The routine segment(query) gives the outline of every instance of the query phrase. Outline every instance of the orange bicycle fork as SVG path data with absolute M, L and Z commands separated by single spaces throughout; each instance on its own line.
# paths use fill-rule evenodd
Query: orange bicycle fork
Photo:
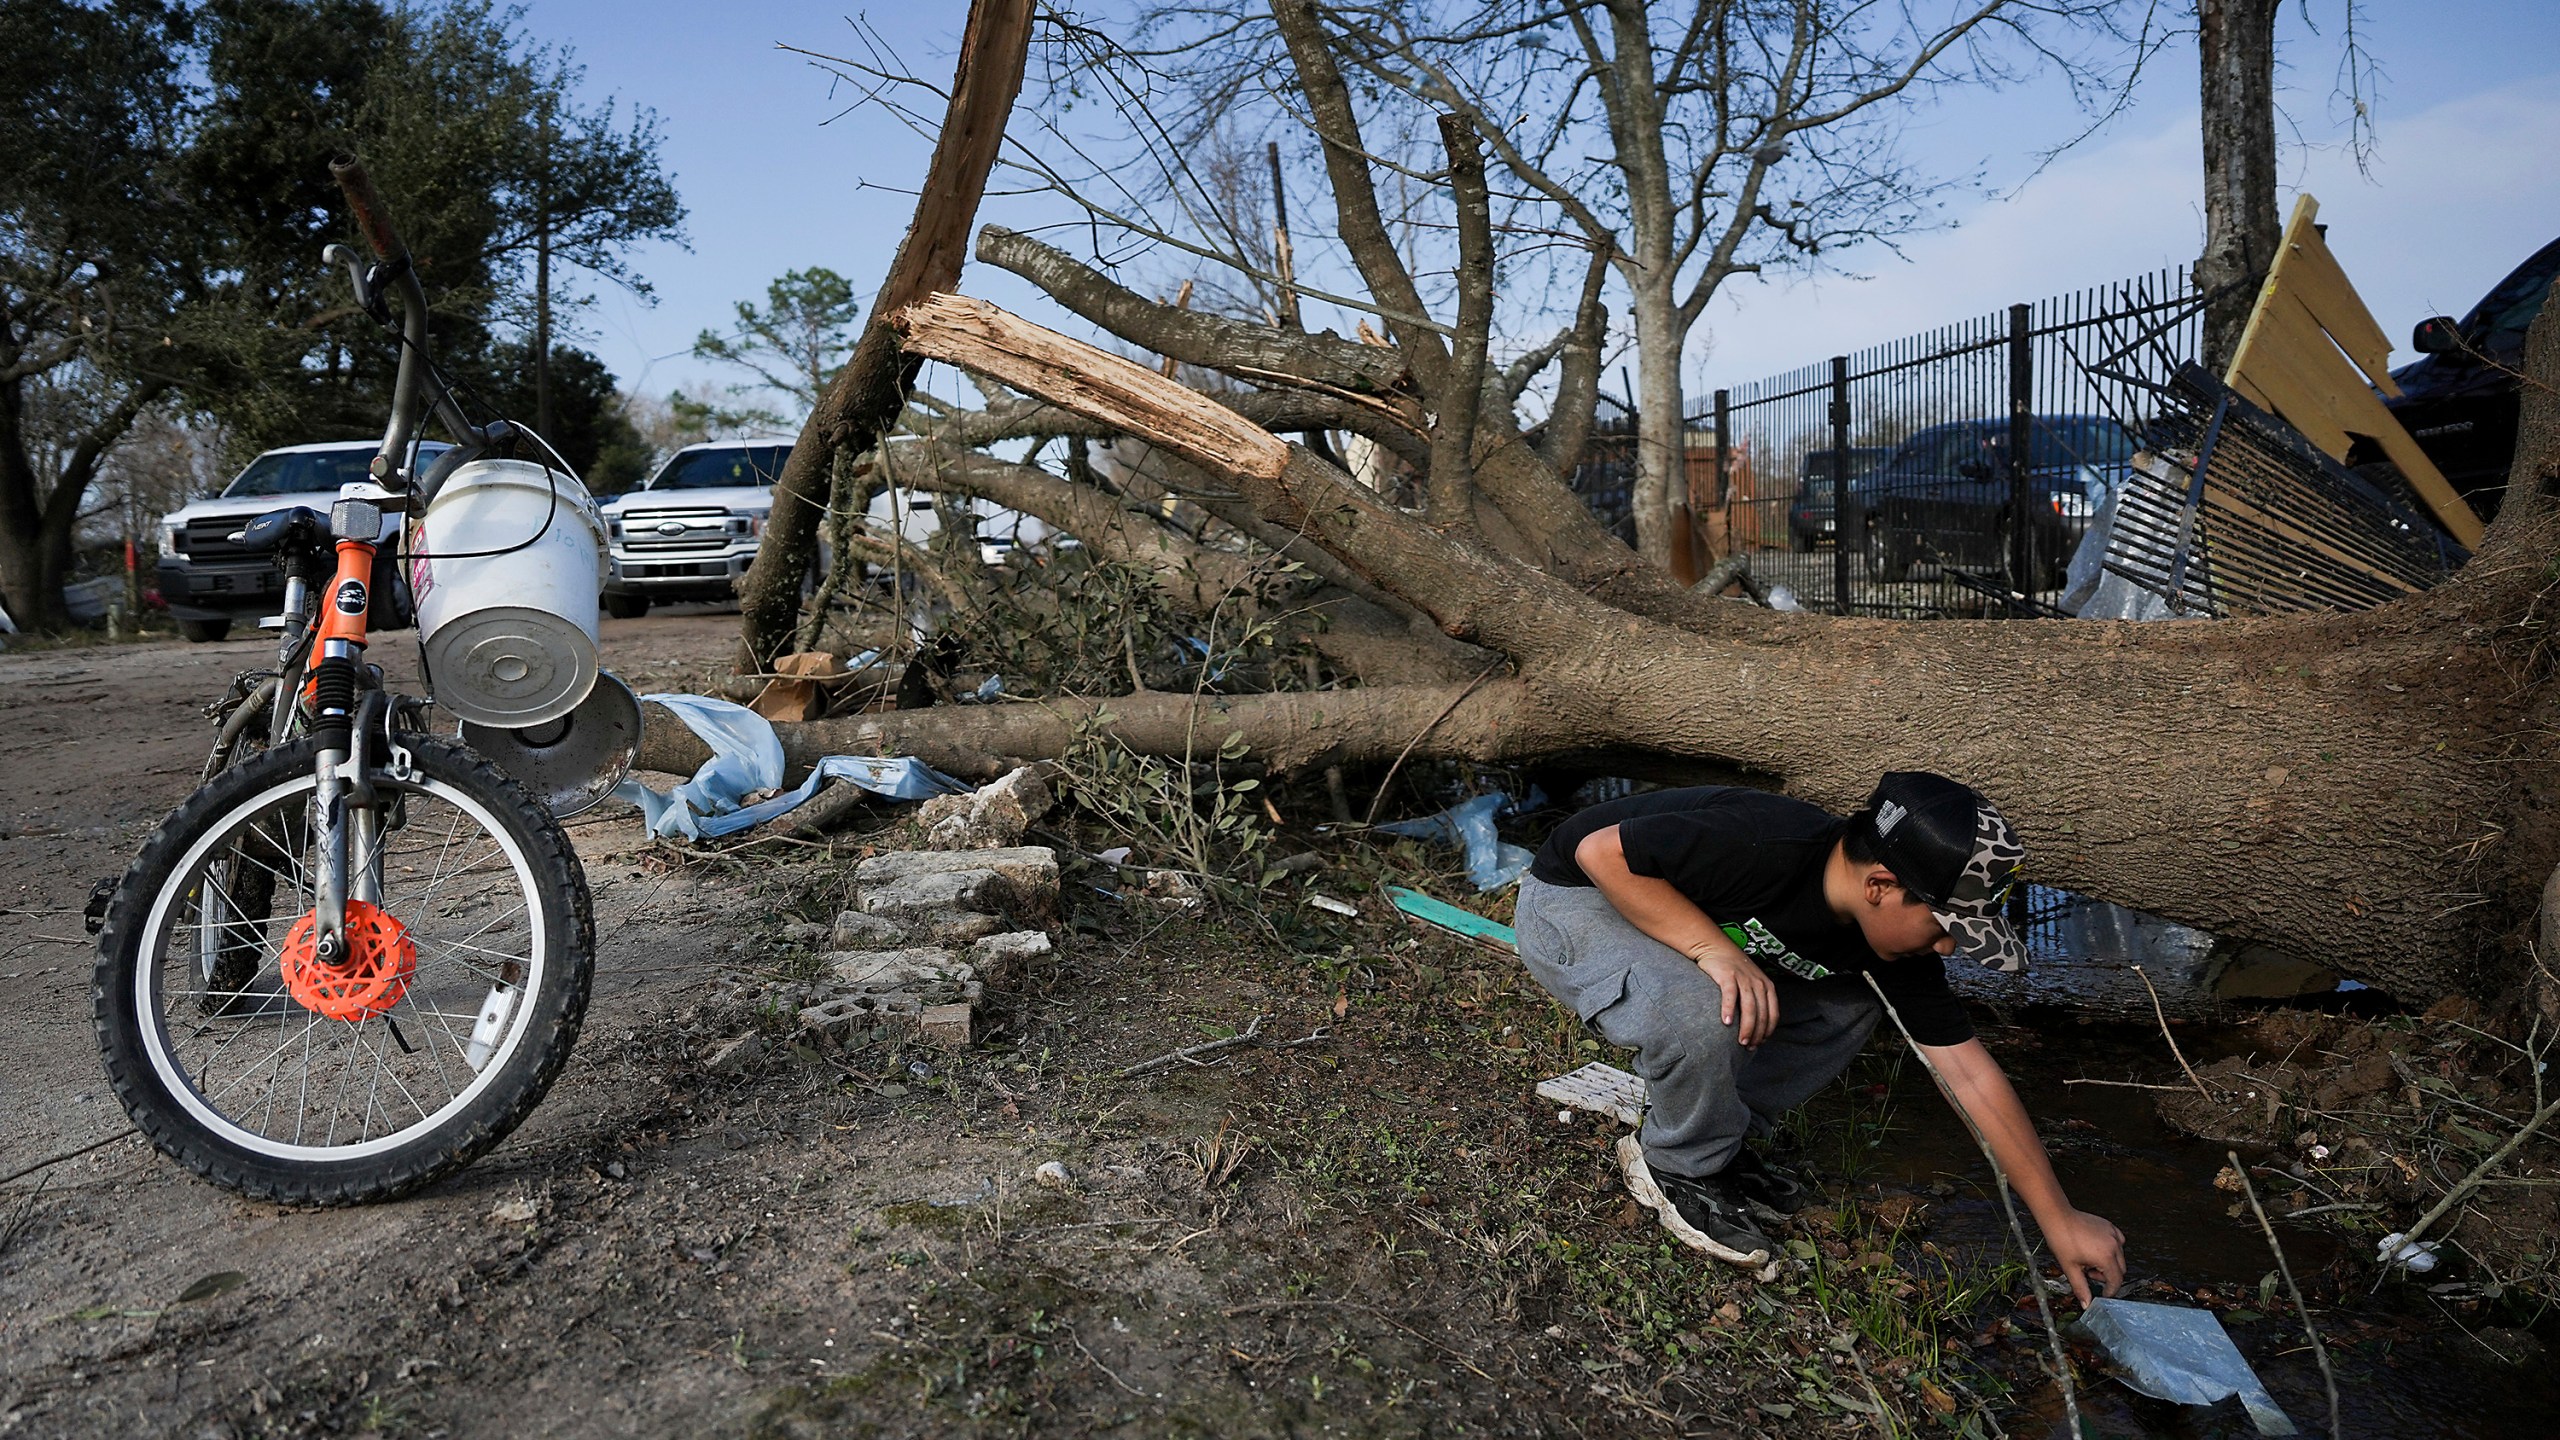
M 375 889 L 363 874 L 351 874 L 351 840 L 378 853 L 368 757 L 364 754 L 366 736 L 374 727 L 370 716 L 360 713 L 379 704 L 379 691 L 364 692 L 360 682 L 370 608 L 380 513 L 365 503 L 355 516 L 332 516 L 338 569 L 324 597 L 313 652 L 318 656 L 302 692 L 318 746 L 315 806 L 319 846 L 311 955 L 324 966 L 342 966 L 352 959 L 347 933 L 348 902 L 377 900 L 380 896 L 350 894 L 352 889 Z M 374 525 L 360 538 L 345 532 L 359 527 L 344 522 L 371 513 Z

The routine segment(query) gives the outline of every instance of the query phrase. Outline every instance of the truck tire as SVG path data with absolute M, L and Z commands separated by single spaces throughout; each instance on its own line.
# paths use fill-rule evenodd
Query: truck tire
M 651 607 L 651 599 L 646 595 L 609 594 L 602 597 L 604 609 L 609 616 L 618 619 L 634 619 L 644 617 Z
M 228 617 L 200 620 L 181 619 L 177 623 L 180 633 L 188 642 L 207 643 L 222 641 L 227 635 L 233 623 Z

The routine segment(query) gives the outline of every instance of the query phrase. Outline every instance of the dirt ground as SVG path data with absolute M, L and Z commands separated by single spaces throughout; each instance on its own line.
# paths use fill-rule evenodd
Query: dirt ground
M 1817 1169 L 1862 1180 L 1794 1225 L 1799 1268 L 1761 1288 L 1673 1248 L 1614 1183 L 1609 1126 L 1534 1101 L 1530 1087 L 1598 1049 L 1504 957 L 1395 923 L 1358 851 L 1336 853 L 1260 911 L 1191 916 L 1105 896 L 1071 866 L 1060 954 L 990 1006 L 971 1049 L 811 1049 L 754 996 L 811 963 L 786 926 L 832 915 L 851 858 L 784 844 L 690 862 L 643 843 L 628 809 L 612 805 L 571 825 L 595 892 L 602 949 L 586 1033 L 553 1094 L 516 1135 L 460 1177 L 399 1203 L 345 1211 L 287 1211 L 210 1189 L 128 1137 L 0 1187 L 0 1435 L 1567 1435 L 1991 1433 L 1978 1409 L 2037 1428 L 2036 1337 L 1952 1121 L 1888 1119 L 1913 1089 L 1882 1046 L 1805 1137 Z M 12 1018 L 0 1065 L 0 1177 L 123 1130 L 94 1053 L 82 903 L 190 788 L 210 730 L 198 711 L 263 650 L 249 640 L 0 654 L 0 1003 Z M 606 625 L 607 663 L 644 690 L 697 686 L 726 656 L 734 615 L 666 615 Z M 2046 1108 L 2065 1180 L 2093 1191 L 2122 1167 L 2141 1094 L 2087 1088 Z M 2298 1419 L 2316 1412 L 2317 1374 L 2269 1325 L 2251 1351 Z M 2424 1327 L 2374 1323 L 2374 1362 L 2439 1374 Z M 1235 1033 L 1261 1017 L 1260 1044 L 1127 1076 L 1134 1063 Z M 2165 1174 L 2205 1229 L 2222 1206 L 2192 1155 Z M 2254 1286 L 2262 1267 L 2245 1238 L 2187 1267 Z M 768 1041 L 753 1063 L 715 1074 L 708 1055 L 751 1030 Z M 1305 904 L 1323 891 L 1358 899 L 1356 921 Z M 2196 1273 L 2149 1293 L 2207 1304 Z M 2147 1428 L 2162 1415 L 2118 1401 L 2117 1418 Z M 1053 1159 L 1072 1177 L 1062 1190 L 1033 1179 Z
M 1338 1064 L 1324 1043 L 1118 1084 L 1114 1066 L 1197 1040 L 1257 1002 L 1294 1038 L 1334 1023 L 1320 996 L 1204 994 L 1189 947 L 1217 936 L 1192 925 L 1180 945 L 1091 937 L 993 1016 L 997 1031 L 963 1056 L 924 1051 L 822 1056 L 781 1046 L 747 1074 L 706 1074 L 704 1052 L 756 1023 L 723 982 L 767 964 L 776 920 L 812 877 L 645 863 L 629 810 L 617 806 L 571 827 L 595 890 L 602 943 L 593 1006 L 572 1066 L 527 1126 L 461 1178 L 395 1205 L 296 1212 L 231 1198 L 125 1137 L 10 1186 L 0 1207 L 0 1435 L 998 1433 L 1055 1424 L 1129 1433 L 1582 1433 L 1616 1426 L 1571 1347 L 1524 1323 L 1482 1325 L 1484 1297 L 1425 1258 L 1420 1227 L 1383 1239 L 1326 1223 L 1255 1132 L 1275 1118 L 1267 1098 Z M 191 787 L 210 731 L 199 710 L 264 649 L 246 638 L 209 646 L 159 643 L 0 656 L 0 1003 L 14 1019 L 0 1077 L 0 1175 L 117 1133 L 125 1126 L 94 1054 L 82 903 Z M 712 614 L 608 623 L 607 663 L 644 691 L 710 672 L 734 635 L 734 617 Z M 1423 1135 L 1460 1134 L 1453 1107 L 1391 1091 L 1427 1123 Z M 1070 1167 L 1070 1191 L 1041 1190 L 1031 1172 L 1050 1158 Z M 179 1301 L 199 1279 L 241 1276 L 209 1299 Z M 400 669 L 399 638 L 375 656 Z

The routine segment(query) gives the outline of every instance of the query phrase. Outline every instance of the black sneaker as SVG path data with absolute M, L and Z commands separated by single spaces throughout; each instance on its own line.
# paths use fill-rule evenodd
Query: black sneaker
M 1795 1173 L 1746 1148 L 1739 1151 L 1720 1176 L 1733 1183 L 1747 1201 L 1782 1215 L 1794 1215 L 1813 1202 L 1813 1194 Z
M 1655 1212 L 1662 1226 L 1683 1243 L 1737 1266 L 1758 1267 L 1770 1263 L 1779 1252 L 1778 1247 L 1757 1229 L 1747 1214 L 1745 1199 L 1725 1174 L 1701 1178 L 1653 1175 L 1645 1161 L 1641 1145 L 1633 1134 L 1620 1138 L 1616 1152 L 1631 1195 Z

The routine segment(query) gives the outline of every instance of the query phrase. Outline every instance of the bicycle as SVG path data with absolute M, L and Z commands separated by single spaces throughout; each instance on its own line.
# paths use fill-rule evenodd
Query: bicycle
M 105 905 L 92 993 L 94 1024 L 109 1081 L 140 1133 L 208 1182 L 256 1198 L 304 1205 L 390 1199 L 462 1169 L 505 1137 L 544 1097 L 573 1048 L 586 1008 L 596 942 L 585 873 L 554 815 L 489 758 L 426 729 L 426 701 L 390 693 L 363 655 L 382 592 L 376 572 L 385 516 L 419 516 L 463 466 L 540 438 L 504 421 L 473 425 L 428 357 L 425 295 L 386 210 L 359 162 L 330 165 L 377 260 L 370 267 L 336 244 L 322 258 L 347 270 L 361 308 L 388 329 L 397 298 L 399 359 L 389 420 L 368 481 L 344 486 L 326 521 L 308 509 L 270 512 L 242 531 L 243 544 L 275 553 L 288 578 L 276 672 L 237 697 L 199 787 L 148 839 Z M 413 473 L 422 399 L 457 443 L 421 475 Z

